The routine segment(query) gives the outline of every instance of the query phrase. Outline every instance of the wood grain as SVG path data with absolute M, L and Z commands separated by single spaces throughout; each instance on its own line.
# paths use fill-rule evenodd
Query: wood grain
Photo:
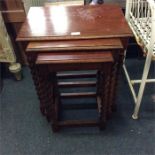
M 69 64 L 84 63 L 98 63 L 109 62 L 113 62 L 113 60 L 112 53 L 110 52 L 73 52 L 61 52 L 57 53 L 51 52 L 53 53 L 42 53 L 38 54 L 36 62 L 36 64 Z
M 96 78 L 96 73 L 57 73 L 58 80 L 59 79 L 70 79 L 83 78 Z
M 84 6 L 69 6 L 65 7 L 61 6 L 41 7 L 32 7 L 29 12 L 28 16 L 23 25 L 18 35 L 17 39 L 18 41 L 47 40 L 61 40 L 80 39 L 84 39 L 105 38 L 128 37 L 133 35 L 125 19 L 120 7 L 116 5 L 109 5 L 103 4 L 105 5 L 96 5 L 92 6 L 88 5 Z
M 92 97 L 96 97 L 96 92 L 81 92 L 79 93 L 61 93 L 61 98 L 84 98 L 82 97 L 86 98 L 85 97 L 87 98 Z
M 23 10 L 4 10 L 6 11 L 2 11 L 2 12 L 4 19 L 5 23 L 17 23 L 24 22 L 26 17 L 25 11 Z
M 94 81 L 76 81 L 72 82 L 59 82 L 58 84 L 60 88 L 65 88 L 78 87 L 95 87 L 96 86 L 96 82 Z
M 120 39 L 93 39 L 91 40 L 78 40 L 60 41 L 44 41 L 30 42 L 27 47 L 26 52 L 45 52 L 50 51 L 48 52 L 55 51 L 64 51 L 83 50 L 107 50 L 122 49 L 122 43 Z

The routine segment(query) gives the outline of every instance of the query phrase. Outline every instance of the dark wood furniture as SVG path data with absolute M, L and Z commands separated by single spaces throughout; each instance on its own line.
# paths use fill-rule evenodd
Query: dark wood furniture
M 100 85 L 106 81 L 107 82 L 106 87 L 103 92 L 106 92 L 107 97 L 104 104 L 108 104 L 106 111 L 106 117 L 110 117 L 113 109 L 116 107 L 115 102 L 115 97 L 119 71 L 123 60 L 124 54 L 124 50 L 127 46 L 128 39 L 132 34 L 128 26 L 120 7 L 113 5 L 97 5 L 95 6 L 82 6 L 60 7 L 53 7 L 45 8 L 43 7 L 31 8 L 27 18 L 24 23 L 18 35 L 17 40 L 21 42 L 23 46 L 27 45 L 26 51 L 27 57 L 29 63 L 36 88 L 40 101 L 40 105 L 42 114 L 46 116 L 49 121 L 55 117 L 54 112 L 51 113 L 52 109 L 52 99 L 60 94 L 50 95 L 58 92 L 57 89 L 59 83 L 55 82 L 56 83 L 55 89 L 49 89 L 51 83 L 49 80 L 49 72 L 52 72 L 52 78 L 54 81 L 57 77 L 55 73 L 58 69 L 64 70 L 81 69 L 85 66 L 79 62 L 81 61 L 84 62 L 82 58 L 86 57 L 85 62 L 87 65 L 85 69 L 98 69 L 94 63 L 95 61 L 99 61 L 99 56 L 106 56 L 109 52 L 112 53 L 114 60 L 108 81 L 102 78 L 98 81 L 101 81 Z M 79 59 L 74 59 L 69 61 L 66 59 L 61 59 L 66 57 L 73 56 L 79 57 Z M 51 67 L 54 60 L 56 58 L 59 64 L 54 64 L 54 67 Z M 62 126 L 66 126 L 66 124 L 71 124 L 71 122 L 63 123 L 58 125 Z M 65 77 L 69 76 L 74 78 L 74 75 L 62 75 Z M 93 96 L 96 94 L 81 94 L 85 96 L 89 95 Z M 107 70 L 103 67 L 104 71 L 109 71 L 107 66 Z M 79 125 L 80 123 L 74 122 L 73 124 Z M 92 59 L 92 53 L 95 59 Z M 102 63 L 105 62 L 102 58 Z M 54 73 L 51 69 L 50 68 L 54 69 Z M 36 13 L 38 17 L 34 16 Z M 54 93 L 50 91 L 55 90 Z M 78 76 L 84 76 L 82 75 L 75 75 Z M 81 55 L 75 55 L 79 53 Z M 72 95 L 76 97 L 76 94 Z M 63 98 L 68 96 L 62 96 Z M 64 88 L 66 86 L 63 84 Z M 59 99 L 57 97 L 56 101 Z
M 7 28 L 7 29 L 9 33 L 12 38 L 12 43 L 14 43 L 14 50 L 16 53 L 18 61 L 23 64 L 27 64 L 26 60 L 25 55 L 20 45 L 20 42 L 18 45 L 17 41 L 15 44 L 15 39 L 17 36 L 17 34 L 22 24 L 25 20 L 26 16 L 25 10 L 24 9 L 22 0 L 1 0 L 0 3 L 0 10 L 2 11 Z M 137 57 L 140 50 L 138 46 L 135 41 L 130 41 L 129 44 L 128 48 L 127 57 Z M 118 1 L 118 5 L 122 6 L 123 5 L 119 2 Z M 123 7 L 123 10 L 125 13 L 124 9 Z M 115 2 L 114 0 L 112 1 Z M 34 13 L 35 15 L 35 12 Z
M 115 56 L 123 49 L 121 41 L 118 39 L 96 39 L 92 40 L 84 40 L 80 41 L 80 40 L 69 41 L 37 42 L 30 42 L 27 47 L 26 52 L 31 69 L 33 77 L 40 99 L 40 108 L 42 113 L 47 117 L 48 121 L 53 121 L 54 115 L 53 117 L 54 112 L 49 112 L 56 108 L 52 108 L 51 103 L 52 99 L 54 95 L 51 96 L 52 92 L 49 92 L 49 95 L 47 95 L 47 90 L 51 86 L 51 82 L 48 80 L 50 73 L 61 71 L 72 70 L 82 70 L 97 69 L 99 74 L 100 70 L 101 70 L 104 76 L 107 75 L 105 78 L 100 81 L 107 82 L 100 88 L 100 84 L 96 86 L 105 94 L 106 100 L 104 96 L 104 100 L 105 106 L 108 102 L 108 107 L 102 109 L 106 109 L 106 112 L 102 112 L 107 114 L 104 120 L 111 115 L 112 107 L 113 102 L 109 100 L 111 96 L 109 96 L 109 83 L 113 82 L 115 79 L 109 76 L 115 72 L 111 72 L 111 68 L 112 64 L 109 65 L 105 64 L 108 60 L 109 63 L 112 58 L 109 57 L 109 50 L 111 50 L 111 54 Z M 91 125 L 101 125 L 98 121 L 81 121 L 77 121 L 61 122 L 54 123 L 53 127 L 54 131 L 59 127 L 64 126 L 78 126 L 81 124 L 82 126 Z M 66 87 L 82 87 L 95 86 L 97 85 L 89 81 L 83 83 L 79 82 L 63 83 L 58 83 L 56 79 L 53 83 L 53 86 L 56 82 L 59 88 Z M 96 97 L 97 101 L 101 100 L 95 95 L 97 94 L 93 92 L 85 93 L 61 94 L 57 93 L 59 98 Z M 69 74 L 70 78 L 77 77 L 86 77 L 88 78 L 97 76 L 91 75 L 82 74 L 80 75 L 70 75 Z M 57 78 L 55 74 L 52 74 L 53 76 Z M 59 74 L 58 78 L 63 76 Z M 31 58 L 33 54 L 33 59 Z M 55 91 L 58 92 L 56 88 Z M 77 108 L 76 106 L 73 107 Z
M 116 5 L 109 5 L 103 4 L 105 5 L 101 5 L 89 6 L 91 5 L 83 6 L 79 6 L 57 7 L 53 6 L 49 7 L 31 7 L 28 16 L 19 32 L 17 39 L 19 41 L 45 41 L 50 40 L 48 41 L 59 40 L 91 39 L 100 38 L 127 38 L 132 35 L 131 31 L 125 19 L 120 7 Z
M 106 52 L 98 52 L 94 51 L 96 52 L 60 52 L 44 53 L 38 54 L 37 58 L 36 59 L 36 63 L 40 69 L 40 67 L 43 67 L 48 68 L 49 72 L 49 77 L 51 73 L 51 89 L 53 90 L 53 94 L 50 100 L 51 105 L 50 106 L 46 108 L 48 118 L 52 120 L 52 125 L 53 131 L 58 131 L 59 127 L 66 126 L 90 126 L 99 125 L 100 129 L 104 129 L 106 121 L 107 105 L 108 94 L 107 89 L 109 82 L 111 70 L 113 59 L 112 53 L 108 51 Z M 59 89 L 60 83 L 58 86 L 58 81 L 56 76 L 56 72 L 61 71 L 88 70 L 91 69 L 96 69 L 98 72 L 97 87 L 96 85 L 98 91 L 96 92 L 66 93 L 60 94 Z M 99 118 L 98 120 L 88 120 L 82 121 L 78 120 L 66 121 L 59 121 L 61 98 L 88 97 L 92 96 L 90 97 L 97 97 L 95 98 L 98 99 L 98 104 Z M 51 109 L 51 111 L 50 112 L 47 110 Z M 87 82 L 87 86 L 89 85 Z M 40 83 L 42 83 L 41 80 Z M 83 83 L 78 83 L 81 84 Z

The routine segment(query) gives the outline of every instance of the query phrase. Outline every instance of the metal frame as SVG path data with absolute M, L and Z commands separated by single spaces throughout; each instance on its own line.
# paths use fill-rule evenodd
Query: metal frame
M 137 79 L 131 80 L 125 64 L 125 58 L 124 60 L 123 69 L 129 85 L 135 104 L 134 112 L 133 113 L 132 118 L 134 119 L 138 119 L 138 115 L 145 87 L 146 83 L 155 82 L 155 79 L 147 79 L 152 59 L 155 55 L 155 1 L 153 0 L 127 0 L 126 3 L 126 19 L 135 36 L 137 43 L 141 46 L 143 50 L 146 54 L 146 58 L 143 71 L 142 77 L 141 79 Z M 133 85 L 136 84 L 140 84 L 138 94 L 136 94 Z

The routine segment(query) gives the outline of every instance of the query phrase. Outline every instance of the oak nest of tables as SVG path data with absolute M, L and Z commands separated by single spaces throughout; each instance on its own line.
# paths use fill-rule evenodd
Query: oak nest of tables
M 120 7 L 116 5 L 108 5 L 104 4 L 102 5 L 97 5 L 91 6 L 87 5 L 83 6 L 61 6 L 39 7 L 31 7 L 27 17 L 20 30 L 17 39 L 22 45 L 25 51 L 36 89 L 40 102 L 40 108 L 41 112 L 51 124 L 54 132 L 58 131 L 62 127 L 68 126 L 72 127 L 81 126 L 99 126 L 100 129 L 105 129 L 106 121 L 111 117 L 112 111 L 116 109 L 116 105 L 115 101 L 117 90 L 118 75 L 124 58 L 124 50 L 126 49 L 129 37 L 131 37 L 132 33 L 125 19 Z M 96 99 L 96 105 L 95 107 L 98 111 L 98 120 L 61 120 L 61 110 L 66 108 L 62 106 L 62 99 L 77 98 L 84 98 L 93 97 Z M 67 89 L 75 87 L 95 87 L 96 92 L 61 93 L 60 89 L 64 88 Z M 61 71 L 75 71 L 88 70 L 95 70 L 95 73 L 89 73 L 85 72 L 79 73 L 58 73 Z M 80 79 L 89 78 L 95 78 L 95 81 L 72 81 L 73 78 L 82 78 Z M 77 109 L 79 105 L 73 105 L 73 104 L 66 107 Z M 60 82 L 59 79 L 70 79 L 70 82 Z M 90 106 L 84 104 L 79 107 L 82 108 L 90 108 Z

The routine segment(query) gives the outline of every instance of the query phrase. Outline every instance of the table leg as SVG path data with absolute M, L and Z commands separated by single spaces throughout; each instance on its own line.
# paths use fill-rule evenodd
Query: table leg
M 60 108 L 61 101 L 60 100 L 60 94 L 58 86 L 58 80 L 56 74 L 56 72 L 52 72 L 51 75 L 51 82 L 53 86 L 53 98 L 54 102 L 53 100 L 51 107 L 52 112 L 51 110 L 52 114 L 52 128 L 53 132 L 58 132 L 60 128 L 59 126 L 59 122 Z
M 39 66 L 35 65 L 35 60 L 34 62 L 35 57 L 33 57 L 32 55 L 27 57 L 28 59 L 29 65 L 31 72 L 34 83 L 37 93 L 38 97 L 40 101 L 40 110 L 43 115 L 46 116 L 46 117 L 49 122 L 52 118 L 51 113 L 51 103 L 53 102 L 53 98 L 52 85 L 49 80 L 49 76 L 48 67 L 44 65 L 45 66 Z
M 121 51 L 119 52 L 118 53 L 118 54 L 114 56 L 115 61 L 112 66 L 111 77 L 110 75 L 111 79 L 110 77 L 109 93 L 109 105 L 107 115 L 108 118 L 111 117 L 112 111 L 116 111 L 117 106 L 116 105 L 116 100 L 115 102 L 116 98 L 117 88 L 119 75 L 121 67 L 123 63 L 123 61 L 124 55 L 122 51 Z
M 101 130 L 105 128 L 107 117 L 107 110 L 109 106 L 108 100 L 109 94 L 109 88 L 111 68 L 111 64 L 107 64 L 107 65 L 104 64 L 103 70 L 99 71 L 98 70 L 97 81 L 97 101 L 99 109 L 99 125 Z

